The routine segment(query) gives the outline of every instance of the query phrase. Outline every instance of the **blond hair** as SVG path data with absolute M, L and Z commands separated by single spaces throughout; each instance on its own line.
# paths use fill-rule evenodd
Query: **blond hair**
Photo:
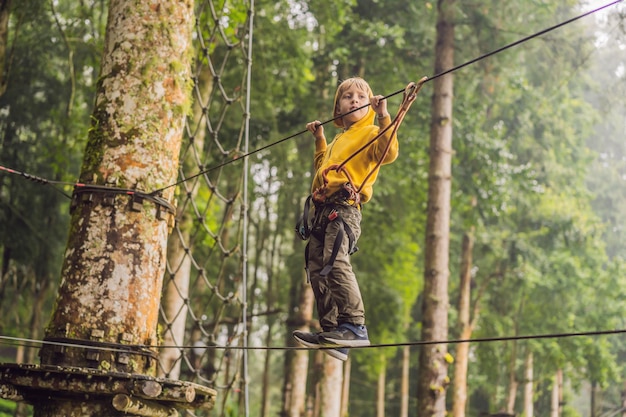
M 334 99 L 333 117 L 336 117 L 340 115 L 338 108 L 339 100 L 342 94 L 351 87 L 356 86 L 360 90 L 365 91 L 370 99 L 374 95 L 368 83 L 363 79 L 359 77 L 353 77 L 345 80 L 340 83 L 336 91 Z M 334 126 L 339 128 L 343 128 L 343 122 L 342 118 L 338 118 L 333 121 Z

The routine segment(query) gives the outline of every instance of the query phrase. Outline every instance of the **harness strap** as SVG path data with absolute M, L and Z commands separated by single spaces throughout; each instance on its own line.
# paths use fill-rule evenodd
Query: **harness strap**
M 320 275 L 325 277 L 331 272 L 335 261 L 343 240 L 344 234 L 343 229 L 340 229 L 336 236 L 336 238 L 334 242 L 332 251 L 331 256 L 327 264 L 323 268 L 320 272 Z
M 296 225 L 295 229 L 298 236 L 303 240 L 308 240 L 311 235 L 320 240 L 324 240 L 324 236 L 327 227 L 330 222 L 337 221 L 341 221 L 341 226 L 335 238 L 330 258 L 321 270 L 320 275 L 326 277 L 331 271 L 346 234 L 348 238 L 348 254 L 351 255 L 357 251 L 356 238 L 348 223 L 340 216 L 336 209 L 332 209 L 325 219 L 320 218 L 321 210 L 321 206 L 317 206 L 316 215 L 312 226 L 309 221 L 309 216 L 313 195 L 310 195 L 305 201 L 303 213 Z M 309 257 L 309 252 L 310 240 L 305 247 L 305 268 L 307 279 L 307 283 L 310 282 Z M 322 229 L 318 230 L 320 221 L 323 225 Z M 315 228 L 317 232 L 312 231 Z
M 312 195 L 309 195 L 306 200 L 304 206 L 303 213 L 296 225 L 295 230 L 299 237 L 303 240 L 307 240 L 310 236 L 311 232 L 311 228 L 309 224 L 309 220 L 310 206 L 312 198 Z
M 305 247 L 305 264 L 304 268 L 306 275 L 306 282 L 309 283 L 310 283 L 310 271 L 308 266 L 309 260 L 309 252 L 310 240 Z
M 337 212 L 334 209 L 329 215 L 329 221 L 341 221 L 342 225 L 338 232 L 334 241 L 330 259 L 320 272 L 320 275 L 325 277 L 331 272 L 338 253 L 342 244 L 344 238 L 344 234 L 348 234 L 348 241 L 349 245 L 348 254 L 350 255 L 356 252 L 358 248 L 355 244 L 355 236 L 351 229 L 345 220 L 339 216 Z

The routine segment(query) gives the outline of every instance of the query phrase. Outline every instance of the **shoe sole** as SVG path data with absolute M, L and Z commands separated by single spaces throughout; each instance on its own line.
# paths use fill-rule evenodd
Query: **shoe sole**
M 329 347 L 333 346 L 338 347 L 362 347 L 371 345 L 369 340 L 349 340 L 337 339 L 327 338 L 320 335 L 320 340 L 325 347 L 327 346 Z
M 314 349 L 318 349 L 322 347 L 322 345 L 321 344 L 317 344 L 305 341 L 306 340 L 301 339 L 295 335 L 293 335 L 294 338 L 297 342 L 306 347 Z
M 331 348 L 327 349 L 322 349 L 323 352 L 328 355 L 338 360 L 342 361 L 346 361 L 348 357 L 348 354 L 345 354 L 335 349 Z

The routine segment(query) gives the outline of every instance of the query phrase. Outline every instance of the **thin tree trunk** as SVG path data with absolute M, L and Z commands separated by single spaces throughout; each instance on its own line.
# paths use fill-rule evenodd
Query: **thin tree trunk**
M 513 414 L 516 398 L 518 383 L 516 375 L 517 349 L 517 343 L 514 339 L 512 342 L 512 350 L 510 359 L 509 364 L 509 377 L 507 398 L 506 409 L 506 413 Z
M 534 395 L 534 382 L 533 355 L 532 351 L 528 349 L 525 360 L 525 370 L 524 393 L 524 417 L 533 417 L 534 413 L 533 406 L 534 408 L 534 403 L 533 399 Z
M 511 349 L 508 370 L 508 375 L 509 379 L 508 384 L 508 389 L 505 408 L 507 413 L 513 414 L 517 395 L 517 389 L 519 384 L 517 375 L 518 345 L 517 340 L 511 340 Z M 520 319 L 522 316 L 525 304 L 525 298 L 522 293 L 520 297 L 520 302 L 516 316 L 519 319 L 515 321 L 514 333 L 516 337 L 519 335 L 519 327 Z
M 411 351 L 410 346 L 404 346 L 402 350 L 402 363 L 401 386 L 401 402 L 400 413 L 399 417 L 409 417 L 409 387 L 410 355 Z
M 431 114 L 430 153 L 428 202 L 428 209 L 426 230 L 424 282 L 422 316 L 422 341 L 446 340 L 448 335 L 448 317 L 449 239 L 451 179 L 453 78 L 450 73 L 434 80 L 434 89 Z M 445 403 L 447 380 L 447 344 L 441 343 L 423 346 L 420 353 L 417 396 L 419 400 L 418 417 L 443 417 L 446 413 Z M 438 10 L 435 61 L 435 74 L 454 67 L 454 0 L 438 0 Z
M 594 381 L 592 381 L 590 393 L 590 417 L 596 417 L 596 401 L 597 383 Z M 553 417 L 552 414 L 551 417 Z
M 460 276 L 461 280 L 458 310 L 458 326 L 460 330 L 460 339 L 465 340 L 470 339 L 473 331 L 473 324 L 470 317 L 471 285 L 472 254 L 474 241 L 472 227 L 470 231 L 464 234 L 462 246 L 462 258 Z M 453 382 L 453 402 L 452 417 L 465 417 L 465 413 L 467 400 L 467 379 L 470 343 L 458 343 L 455 360 L 455 370 Z
M 383 365 L 379 371 L 377 385 L 377 396 L 376 407 L 377 411 L 376 413 L 376 417 L 385 417 L 385 395 L 386 373 L 386 367 L 383 361 Z M 381 356 L 384 362 L 385 358 L 381 354 Z
M 165 261 L 168 226 L 166 207 L 153 198 L 140 199 L 137 193 L 115 193 L 119 188 L 151 192 L 175 183 L 184 121 L 190 102 L 189 87 L 192 31 L 194 19 L 193 1 L 170 2 L 165 0 L 132 2 L 111 0 L 101 72 L 92 118 L 93 122 L 79 181 L 97 188 L 78 188 L 74 198 L 70 232 L 55 310 L 46 332 L 48 338 L 60 340 L 87 340 L 96 343 L 156 346 L 158 314 Z M 104 371 L 155 376 L 156 366 L 149 356 L 131 353 L 129 361 L 118 361 L 115 352 L 99 351 L 97 360 L 84 348 L 68 347 L 61 353 L 46 345 L 40 351 L 42 365 L 95 368 Z M 35 416 L 118 415 L 111 408 L 111 401 L 91 399 L 61 400 L 35 406 Z M 164 201 L 172 202 L 174 188 L 166 188 L 161 195 Z
M 625 410 L 621 413 L 621 417 L 626 417 L 626 382 L 625 380 L 622 384 L 622 388 L 621 399 L 622 400 L 621 404 L 622 410 Z
M 562 370 L 560 369 L 556 371 L 553 385 L 552 389 L 551 406 L 551 410 L 550 417 L 560 417 L 561 413 L 562 394 L 562 390 L 563 378 Z M 592 412 L 592 417 L 596 414 Z
M 342 387 L 341 404 L 341 408 L 340 417 L 349 417 L 349 400 L 350 388 L 351 366 L 352 361 L 350 357 L 344 362 L 343 379 Z
M 265 264 L 267 271 L 267 284 L 266 307 L 269 312 L 274 308 L 276 290 L 275 287 L 275 259 L 280 259 L 280 235 L 276 233 L 272 234 L 269 228 L 269 223 L 265 222 L 264 227 L 257 237 L 257 257 L 260 258 L 264 248 L 270 247 L 267 256 L 268 260 Z M 271 350 L 265 351 L 265 358 L 263 372 L 262 404 L 260 417 L 269 417 L 271 403 L 270 398 L 270 390 L 271 384 L 270 380 L 271 366 Z M 269 346 L 272 339 L 272 331 L 275 320 L 272 315 L 268 315 L 267 320 L 268 330 L 266 340 L 266 346 Z M 266 205 L 265 219 L 271 218 L 270 208 Z M 266 241 L 271 237 L 271 242 Z M 258 275 L 258 269 L 254 272 Z
M 7 54 L 9 38 L 9 26 L 10 14 L 11 0 L 0 0 L 0 98 L 7 90 L 11 59 L 10 54 Z
M 341 400 L 343 372 L 343 362 L 333 358 L 325 354 L 324 354 L 322 377 L 320 383 L 320 412 L 319 417 L 340 417 L 341 407 Z
M 177 233 L 172 234 L 168 242 L 168 275 L 165 280 L 162 304 L 164 318 L 166 322 L 162 345 L 167 346 L 183 346 L 188 308 L 186 302 L 189 298 L 189 288 L 192 262 L 188 251 L 190 243 L 190 235 L 193 224 L 190 204 L 177 204 L 181 209 L 178 214 Z M 213 79 L 207 69 L 199 73 L 197 90 L 201 93 L 194 99 L 193 114 L 194 126 L 200 126 L 195 132 L 193 145 L 198 152 L 202 152 L 207 131 L 204 125 L 203 98 L 208 97 L 213 87 Z M 160 363 L 159 376 L 175 379 L 180 378 L 180 369 L 182 362 L 180 348 L 165 348 L 160 351 L 159 359 Z M 189 187 L 186 193 L 181 193 L 180 199 L 187 201 L 194 200 L 200 187 L 183 183 L 182 187 Z M 199 164 L 194 157 L 197 152 L 189 152 L 183 162 L 186 168 L 186 172 Z M 188 211 L 182 211 L 185 206 Z
M 322 390 L 323 374 L 324 355 L 326 355 L 320 351 L 322 350 L 316 350 L 314 354 L 313 371 L 312 373 L 314 378 L 313 383 L 313 395 L 309 400 L 312 404 L 310 408 L 310 414 L 307 414 L 307 417 L 321 417 Z
M 32 308 L 32 314 L 29 327 L 30 329 L 29 333 L 31 338 L 34 340 L 39 340 L 42 326 L 42 313 L 44 310 L 44 305 L 50 284 L 50 280 L 49 277 L 41 277 L 35 279 L 38 284 L 34 285 L 34 298 Z M 35 348 L 29 347 L 31 348 L 27 348 L 25 357 L 26 363 L 35 363 L 37 352 Z
M 285 359 L 282 408 L 281 417 L 300 417 L 305 416 L 305 409 L 307 374 L 309 362 L 309 350 L 288 350 L 285 355 Z M 287 322 L 294 325 L 288 326 L 287 337 L 287 346 L 295 347 L 297 344 L 291 335 L 293 330 L 310 331 L 311 329 L 310 324 L 312 320 L 314 301 L 314 295 L 311 287 L 307 281 L 304 273 L 299 279 L 299 297 L 296 303 L 297 307 L 293 306 L 290 310 L 291 316 Z
M 270 373 L 271 369 L 271 350 L 267 350 L 265 354 L 262 377 L 262 387 L 261 410 L 259 415 L 262 417 L 269 417 L 270 413 L 270 409 L 271 403 L 270 399 L 271 377 Z M 273 324 L 273 320 L 270 319 L 270 321 L 268 324 L 268 332 L 266 336 L 266 346 L 269 346 L 272 339 Z

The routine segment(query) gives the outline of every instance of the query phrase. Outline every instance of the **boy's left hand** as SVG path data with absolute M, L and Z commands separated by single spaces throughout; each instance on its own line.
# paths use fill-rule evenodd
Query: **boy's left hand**
M 372 108 L 377 114 L 379 118 L 385 117 L 389 115 L 388 111 L 387 110 L 387 102 L 382 95 L 375 95 L 377 96 L 372 96 L 370 100 L 370 104 Z

